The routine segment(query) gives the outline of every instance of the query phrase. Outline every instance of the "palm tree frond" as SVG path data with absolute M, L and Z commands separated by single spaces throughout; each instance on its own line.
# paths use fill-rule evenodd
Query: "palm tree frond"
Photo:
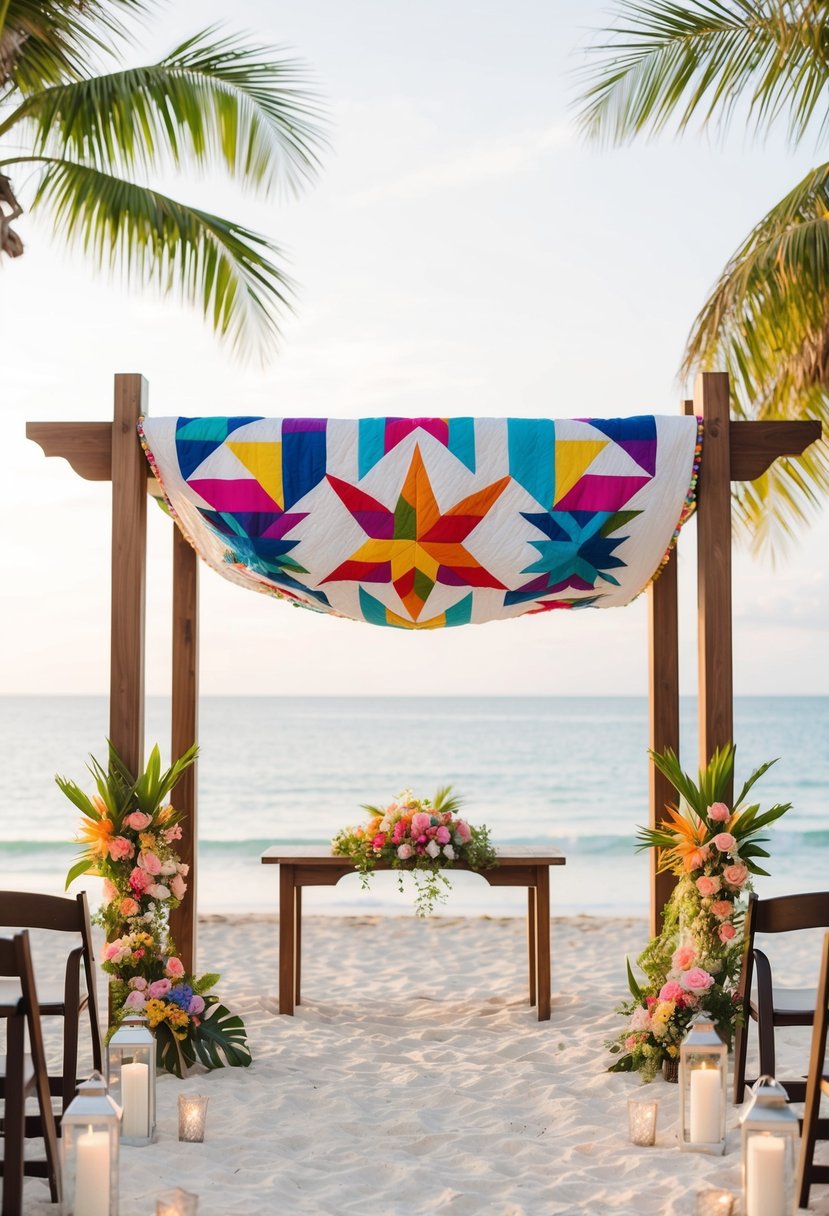
M 246 352 L 251 341 L 263 354 L 278 336 L 277 314 L 290 306 L 291 284 L 272 259 L 280 255 L 279 249 L 260 234 L 136 184 L 69 161 L 41 160 L 42 172 L 33 207 L 50 210 L 57 230 L 100 266 L 121 274 L 125 281 L 144 287 L 152 285 L 199 307 L 219 336 L 228 340 L 234 348 Z M 15 163 L 30 162 L 39 158 L 19 158 Z

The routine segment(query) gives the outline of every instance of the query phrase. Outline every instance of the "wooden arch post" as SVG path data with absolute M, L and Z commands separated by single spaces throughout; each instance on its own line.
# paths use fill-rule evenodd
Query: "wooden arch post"
M 129 767 L 135 772 L 144 765 L 144 664 L 146 557 L 146 493 L 156 485 L 140 447 L 135 425 L 140 414 L 147 412 L 148 386 L 141 375 L 116 375 L 114 422 L 27 422 L 26 433 L 50 457 L 64 457 L 83 479 L 112 481 L 112 596 L 110 737 Z M 704 419 L 703 457 L 698 490 L 698 548 L 700 763 L 705 764 L 716 746 L 732 741 L 731 547 L 730 481 L 759 478 L 779 455 L 797 456 L 822 435 L 819 421 L 767 422 L 729 421 L 727 375 L 707 372 L 697 379 L 692 410 Z M 198 570 L 194 551 L 174 527 L 173 556 L 172 757 L 180 756 L 198 737 Z M 674 553 L 649 592 L 650 746 L 679 748 L 678 625 L 677 565 Z M 195 971 L 197 890 L 197 779 L 194 765 L 176 788 L 175 803 L 187 816 L 179 852 L 189 867 L 189 899 L 170 916 L 172 933 L 186 970 Z M 651 925 L 655 932 L 674 881 L 670 875 L 656 875 L 654 862 L 651 879 Z M 650 823 L 656 825 L 672 792 L 651 765 Z

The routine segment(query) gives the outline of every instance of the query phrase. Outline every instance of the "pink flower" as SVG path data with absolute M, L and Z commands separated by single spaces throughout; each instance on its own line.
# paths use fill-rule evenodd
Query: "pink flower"
M 721 883 L 718 877 L 701 876 L 696 881 L 696 886 L 700 894 L 704 897 L 709 897 L 715 894 L 719 890 Z
M 162 864 L 157 855 L 150 851 L 142 850 L 139 854 L 138 863 L 147 873 L 153 876 L 160 875 L 162 868 Z
M 445 826 L 439 826 L 435 833 L 435 838 L 439 844 L 444 845 L 448 844 L 450 840 L 450 834 L 448 830 Z
M 147 892 L 154 900 L 163 901 L 169 898 L 171 893 L 169 887 L 163 884 L 155 883 L 150 886 Z
M 152 882 L 151 876 L 145 870 L 137 865 L 131 872 L 129 880 L 129 885 L 136 894 L 140 895 L 147 891 Z
M 174 824 L 171 828 L 164 830 L 163 835 L 164 839 L 168 843 L 182 839 L 182 828 L 180 824 Z
M 697 967 L 686 972 L 682 977 L 681 981 L 683 988 L 692 993 L 702 993 L 707 991 L 714 983 L 714 977 L 702 968 Z
M 413 834 L 418 836 L 426 831 L 431 824 L 431 817 L 423 812 L 416 812 L 412 818 L 411 823 L 411 827 Z
M 103 896 L 105 903 L 111 903 L 118 895 L 118 891 L 115 885 L 108 879 L 104 879 L 103 884 Z
M 150 825 L 152 821 L 152 817 L 140 811 L 133 811 L 125 820 L 126 825 L 136 831 L 142 831 Z
M 724 868 L 722 877 L 727 884 L 736 888 L 742 887 L 748 879 L 748 869 L 743 863 L 737 863 Z
M 178 867 L 178 871 L 182 876 L 186 877 L 189 873 L 190 866 L 186 863 L 180 863 Z
M 722 942 L 730 941 L 735 937 L 736 931 L 735 926 L 729 921 L 725 921 L 719 925 L 718 932 L 719 937 Z
M 191 1015 L 197 1015 L 203 1012 L 205 1007 L 205 1001 L 200 995 L 194 994 L 189 1004 L 187 1012 Z
M 166 967 L 167 975 L 174 979 L 179 979 L 183 977 L 185 973 L 184 965 L 179 958 L 172 956 L 167 960 Z
M 684 998 L 685 992 L 681 985 L 676 981 L 671 980 L 665 983 L 658 994 L 661 1001 L 677 1001 Z
M 651 1017 L 648 1009 L 642 1006 L 637 1006 L 632 1015 L 630 1026 L 631 1030 L 646 1031 L 651 1029 Z
M 411 858 L 413 851 L 412 846 L 408 843 L 403 843 L 397 847 L 397 855 L 399 859 L 404 860 Z
M 174 898 L 178 900 L 182 899 L 187 889 L 187 885 L 178 873 L 170 880 L 170 889 Z
M 721 919 L 729 917 L 732 911 L 732 903 L 728 900 L 716 900 L 711 905 L 711 911 L 714 916 Z
M 461 843 L 466 844 L 471 840 L 471 830 L 467 822 L 461 819 L 458 819 L 455 824 L 455 832 L 460 839 Z
M 716 802 L 708 807 L 708 818 L 717 822 L 725 822 L 729 819 L 731 814 L 730 810 L 726 804 L 721 802 Z
M 122 946 L 120 941 L 116 941 L 114 942 L 106 943 L 104 947 L 103 956 L 103 961 L 112 961 L 116 956 L 120 954 L 122 950 Z
M 131 858 L 134 854 L 134 847 L 126 838 L 117 836 L 110 840 L 108 847 L 110 858 L 114 861 L 120 861 L 126 858 Z
M 124 1002 L 124 1008 L 135 1009 L 143 1009 L 145 1004 L 145 998 L 139 990 L 134 990 L 129 992 Z
M 131 917 L 137 915 L 140 909 L 138 902 L 130 897 L 126 897 L 121 900 L 120 907 L 120 915 L 124 918 Z
M 373 838 L 372 845 L 375 850 L 381 850 L 384 846 L 386 842 L 386 838 L 383 833 L 379 833 Z
M 696 950 L 691 946 L 685 945 L 677 948 L 672 957 L 672 966 L 674 970 L 684 970 L 690 967 L 696 959 Z
M 150 997 L 158 999 L 166 995 L 170 990 L 172 986 L 171 982 L 168 978 L 163 978 L 150 983 L 148 990 Z
M 147 986 L 147 982 L 145 978 L 136 975 L 129 980 L 128 987 L 133 990 L 143 991 Z
M 730 852 L 735 849 L 737 843 L 735 837 L 730 833 L 724 832 L 717 835 L 713 838 L 713 844 L 722 852 Z
M 628 1035 L 624 1041 L 625 1049 L 631 1050 L 636 1047 L 639 1038 L 635 1035 Z

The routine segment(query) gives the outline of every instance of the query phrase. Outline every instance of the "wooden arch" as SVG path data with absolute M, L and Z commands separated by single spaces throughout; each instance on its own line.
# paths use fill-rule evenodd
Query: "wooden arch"
M 148 412 L 148 384 L 140 374 L 115 375 L 113 422 L 28 422 L 26 434 L 49 456 L 64 457 L 83 479 L 112 481 L 112 554 L 110 738 L 127 765 L 136 773 L 144 765 L 144 679 L 147 492 L 156 486 L 136 434 L 137 417 Z M 697 379 L 693 400 L 684 403 L 684 411 L 704 418 L 703 456 L 697 490 L 699 763 L 705 765 L 715 748 L 733 740 L 731 548 L 731 482 L 759 478 L 779 456 L 800 454 L 822 434 L 819 421 L 750 422 L 729 420 L 729 381 L 726 373 L 702 373 Z M 196 554 L 173 524 L 173 628 L 171 756 L 181 755 L 198 737 L 198 578 Z M 655 751 L 670 746 L 679 754 L 679 672 L 677 566 L 675 552 L 649 591 L 649 747 Z M 195 971 L 197 883 L 197 785 L 195 765 L 185 773 L 176 791 L 176 803 L 188 816 L 179 852 L 190 867 L 190 898 L 170 916 L 172 932 L 186 970 Z M 650 915 L 652 932 L 657 932 L 661 911 L 675 882 L 670 874 L 656 874 L 654 857 L 651 864 Z M 650 824 L 656 826 L 673 792 L 665 778 L 650 764 Z

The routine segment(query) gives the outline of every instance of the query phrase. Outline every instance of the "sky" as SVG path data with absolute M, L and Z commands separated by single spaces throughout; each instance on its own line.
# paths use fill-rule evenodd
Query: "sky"
M 151 414 L 604 416 L 675 412 L 688 389 L 676 380 L 685 337 L 722 265 L 758 219 L 819 157 L 812 146 L 791 153 L 776 136 L 760 147 L 738 131 L 719 143 L 705 136 L 668 137 L 611 150 L 587 144 L 575 129 L 573 109 L 581 51 L 608 6 L 589 0 L 426 0 L 414 7 L 397 0 L 236 0 L 231 28 L 291 49 L 306 62 L 331 114 L 331 146 L 317 182 L 295 198 L 255 199 L 214 175 L 162 182 L 169 192 L 265 232 L 281 245 L 299 289 L 295 315 L 285 318 L 280 353 L 266 366 L 239 363 L 192 311 L 108 281 L 50 234 L 48 223 L 27 217 L 18 224 L 26 255 L 0 266 L 0 420 L 6 448 L 0 492 L 4 557 L 0 694 L 104 693 L 109 689 L 109 485 L 85 482 L 25 439 L 25 421 L 111 419 L 113 374 L 140 371 L 148 379 Z M 342 695 L 638 695 L 647 692 L 646 597 L 625 609 L 551 615 L 427 633 L 381 629 L 308 613 L 242 590 L 202 570 L 201 690 L 203 694 Z M 829 514 L 825 511 L 776 570 L 737 548 L 734 567 L 735 691 L 738 695 L 829 694 L 826 605 L 829 589 Z M 155 695 L 169 692 L 171 523 L 151 505 L 147 613 L 147 690 Z M 226 23 L 227 6 L 215 0 L 182 0 L 160 8 L 133 59 L 147 61 L 213 21 Z M 696 687 L 695 540 L 691 524 L 680 539 L 681 681 L 686 694 Z

